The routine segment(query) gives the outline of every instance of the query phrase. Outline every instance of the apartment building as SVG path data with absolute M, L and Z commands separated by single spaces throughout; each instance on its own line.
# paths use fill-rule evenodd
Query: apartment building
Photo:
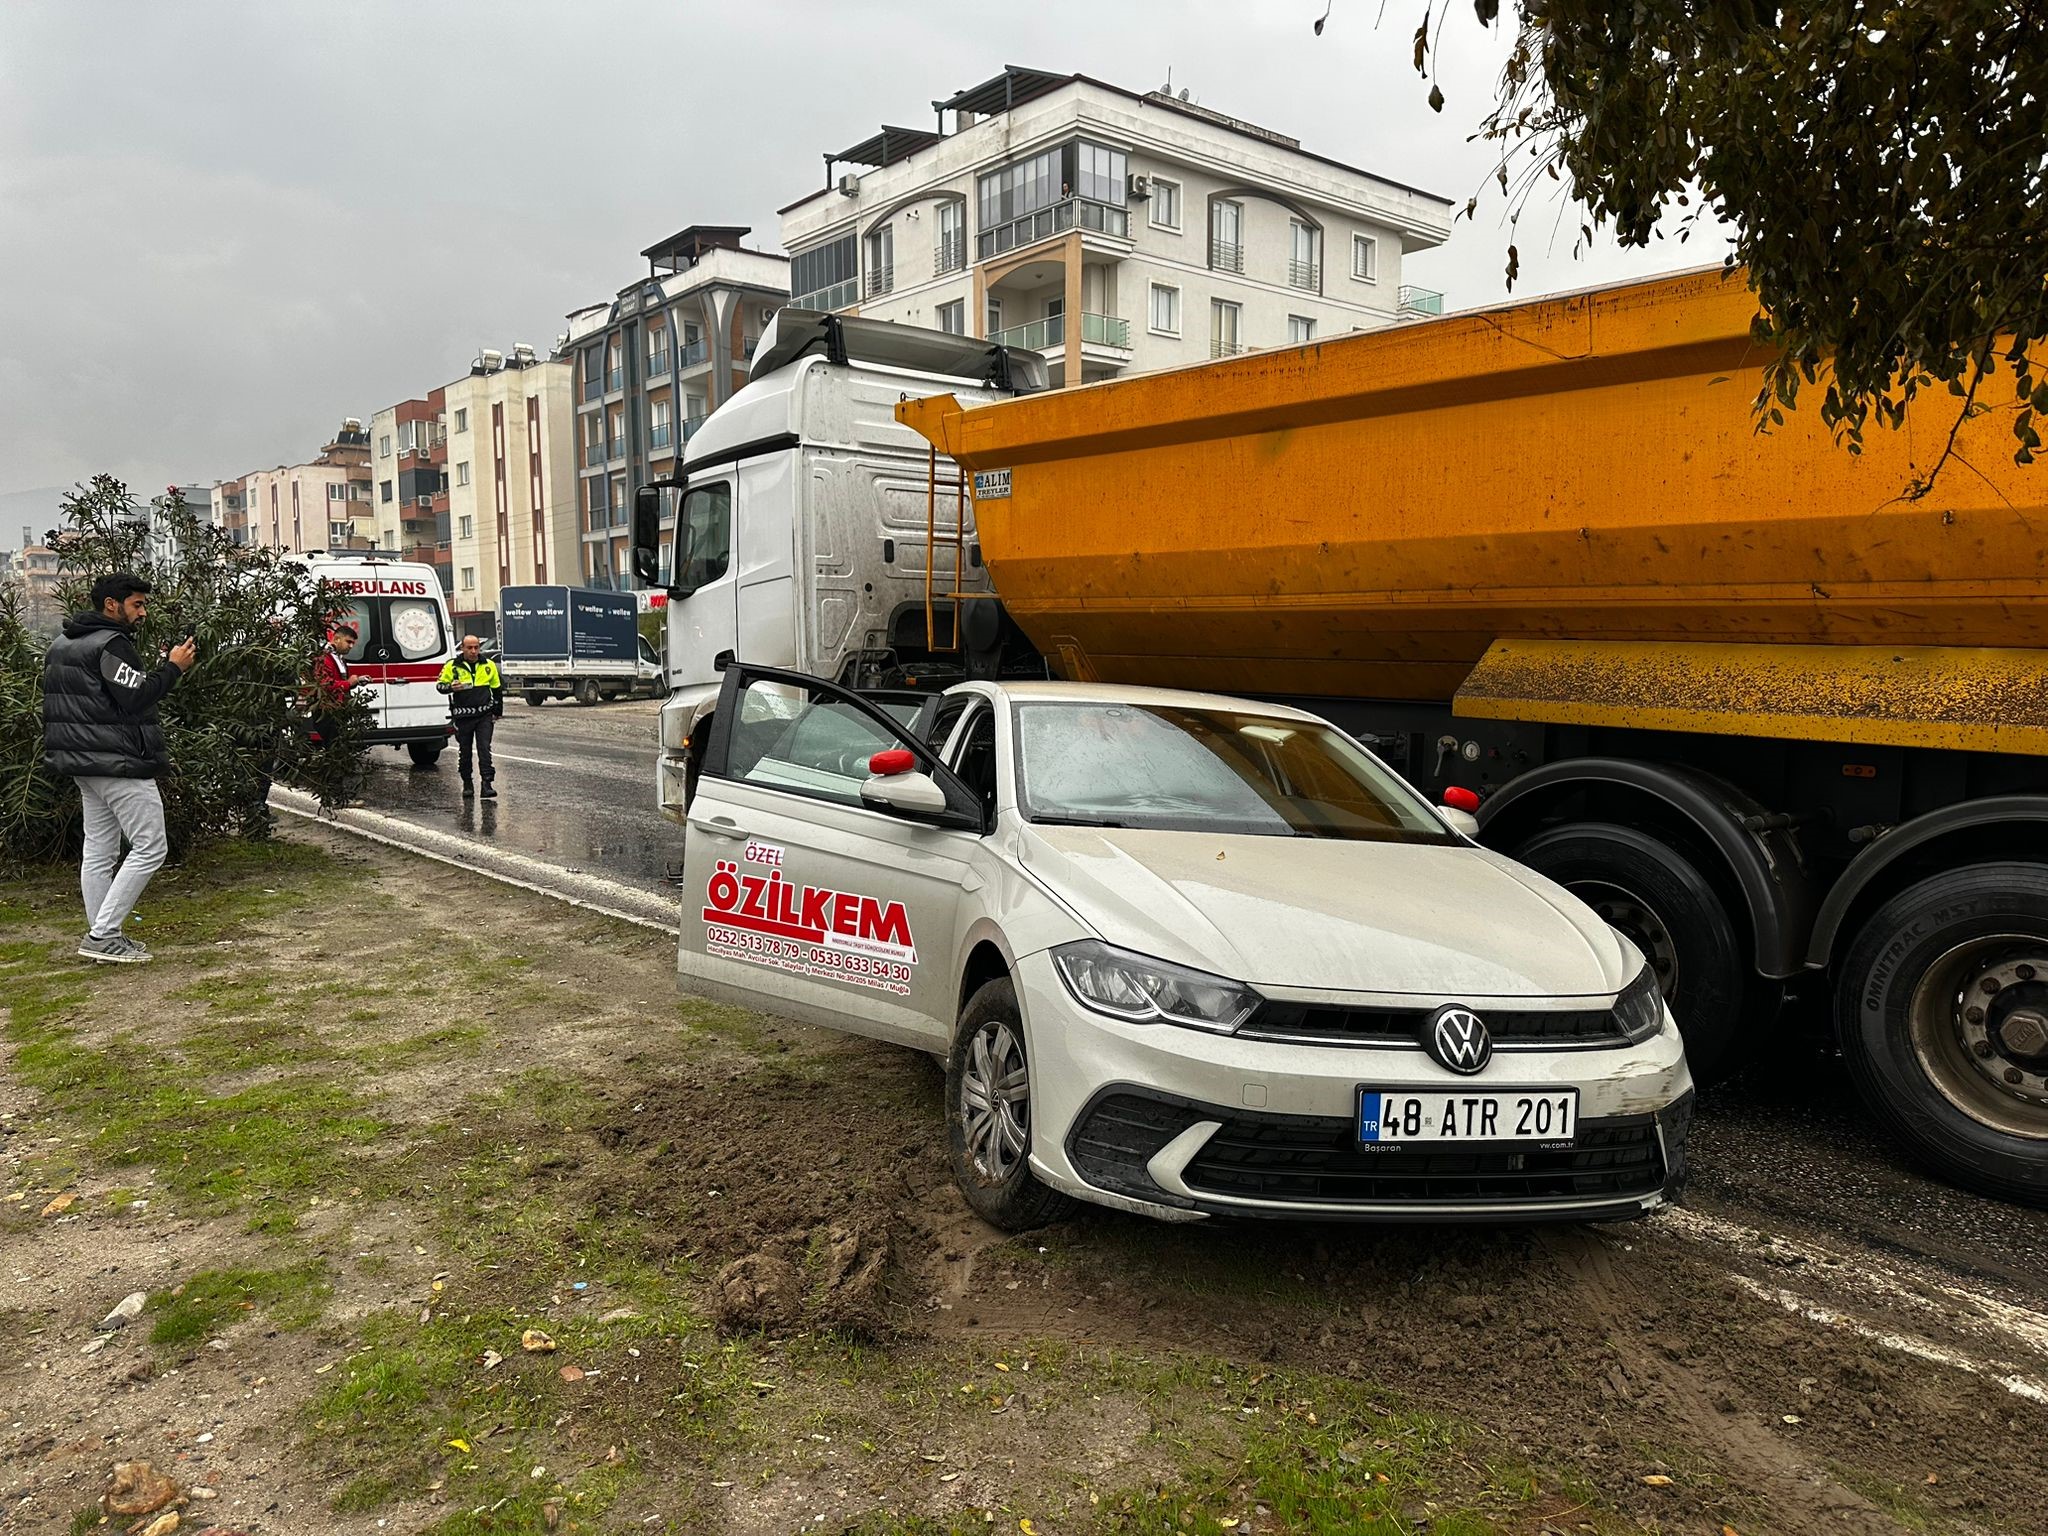
M 443 388 L 448 517 L 450 525 L 451 610 L 459 631 L 494 637 L 501 589 L 509 585 L 583 581 L 584 564 L 579 532 L 574 365 L 568 358 L 541 358 L 523 343 L 510 352 L 484 351 L 472 364 L 468 374 Z
M 762 329 L 788 294 L 788 258 L 743 248 L 748 227 L 693 225 L 641 252 L 649 271 L 610 300 L 573 311 L 556 351 L 573 358 L 580 558 L 555 579 L 601 588 L 630 589 L 630 506 L 633 487 L 673 471 L 683 446 L 703 419 L 746 382 L 746 368 Z
M 375 487 L 372 546 L 436 568 L 444 593 L 453 591 L 443 391 L 438 389 L 423 398 L 407 399 L 374 414 L 369 434 L 374 446 L 372 465 Z
M 238 547 L 247 547 L 252 543 L 251 530 L 242 479 L 217 480 L 212 487 L 212 521 L 225 532 L 230 543 Z
M 1090 381 L 1440 314 L 1443 296 L 1404 284 L 1403 257 L 1448 238 L 1450 200 L 1306 150 L 1296 140 L 1161 91 L 1135 93 L 1083 76 L 1011 67 L 984 83 L 934 103 L 935 129 L 888 127 L 825 159 L 826 186 L 780 211 L 794 304 L 985 336 L 1045 353 L 1055 385 Z
M 242 514 L 250 544 L 296 552 L 373 547 L 375 529 L 369 437 L 359 419 L 349 417 L 315 459 L 303 464 L 251 472 L 241 477 Z

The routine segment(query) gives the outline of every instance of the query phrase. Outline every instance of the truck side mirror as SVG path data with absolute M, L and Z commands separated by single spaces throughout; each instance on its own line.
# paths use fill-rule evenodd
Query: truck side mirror
M 651 585 L 657 581 L 659 573 L 659 548 L 662 493 L 660 486 L 643 484 L 635 490 L 632 520 L 632 569 L 638 580 Z

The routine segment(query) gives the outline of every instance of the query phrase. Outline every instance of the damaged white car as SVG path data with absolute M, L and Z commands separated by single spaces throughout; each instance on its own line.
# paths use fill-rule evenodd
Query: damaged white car
M 733 665 L 726 673 L 688 820 L 679 970 L 690 989 L 943 1055 L 951 1163 L 970 1204 L 996 1225 L 1018 1230 L 1051 1219 L 1068 1196 L 1165 1218 L 1608 1219 L 1641 1216 L 1671 1198 L 1682 1179 L 1692 1088 L 1679 1037 L 1644 957 L 1582 902 L 1533 872 L 1481 847 L 1350 738 L 1310 713 L 1220 697 L 1090 684 L 969 682 L 916 706 L 773 669 Z M 824 1123 L 790 1133 L 831 1140 Z

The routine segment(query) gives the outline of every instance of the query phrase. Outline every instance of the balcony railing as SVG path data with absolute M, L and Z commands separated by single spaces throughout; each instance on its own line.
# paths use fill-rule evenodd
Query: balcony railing
M 602 372 L 590 374 L 585 380 L 584 395 L 585 400 L 594 400 L 600 398 L 604 391 L 604 384 Z
M 607 391 L 618 391 L 623 388 L 624 380 L 624 374 L 622 366 L 610 369 L 607 378 Z
M 650 447 L 654 449 L 665 449 L 670 446 L 672 427 L 668 421 L 655 422 L 650 428 L 649 439 Z
M 671 360 L 668 349 L 664 348 L 658 352 L 649 354 L 647 364 L 647 377 L 652 378 L 668 375 L 670 369 Z
M 966 263 L 966 248 L 964 232 L 942 236 L 934 247 L 934 275 L 942 275 L 963 268 Z
M 1321 271 L 1319 262 L 1290 259 L 1288 266 L 1288 279 L 1290 286 L 1312 292 L 1321 291 Z
M 888 294 L 893 291 L 893 264 L 868 268 L 866 276 L 866 295 L 870 298 Z
M 1398 303 L 1400 312 L 1408 314 L 1439 316 L 1443 313 L 1444 296 L 1441 292 L 1408 285 L 1401 285 L 1398 290 Z
M 980 231 L 977 236 L 977 260 L 985 260 L 1023 246 L 1027 246 L 1077 227 L 1128 239 L 1128 211 L 1122 207 L 1075 197 Z
M 1239 355 L 1247 350 L 1244 343 L 1234 340 L 1219 339 L 1212 339 L 1211 350 L 1212 359 Z
M 860 290 L 858 280 L 850 278 L 843 281 L 794 297 L 790 302 L 793 307 L 827 312 L 849 307 L 858 302 Z
M 678 366 L 678 372 L 703 364 L 708 356 L 707 343 L 700 338 L 694 341 L 687 342 L 680 350 Z
M 606 461 L 607 453 L 606 444 L 601 441 L 590 442 L 586 447 L 584 459 L 585 467 L 592 467 L 600 465 Z
M 747 336 L 743 338 L 742 351 L 743 360 L 751 361 L 756 353 L 759 341 L 759 336 Z
M 609 458 L 615 460 L 624 458 L 626 454 L 626 442 L 622 435 L 611 440 L 609 447 Z
M 703 414 L 685 416 L 682 422 L 682 441 L 686 443 L 700 429 L 707 417 Z
M 1244 269 L 1243 248 L 1241 244 L 1211 238 L 1209 250 L 1209 265 L 1212 269 L 1242 274 Z
M 989 339 L 1000 344 L 1034 350 L 1043 350 L 1063 345 L 1065 340 L 1064 315 L 1056 315 L 1023 325 L 998 331 Z M 1084 312 L 1081 316 L 1081 338 L 1084 344 L 1124 348 L 1129 347 L 1129 322 L 1121 318 Z

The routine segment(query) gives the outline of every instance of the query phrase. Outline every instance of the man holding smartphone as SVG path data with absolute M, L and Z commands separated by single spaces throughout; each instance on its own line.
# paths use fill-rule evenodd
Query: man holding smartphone
M 75 778 L 83 801 L 85 837 L 80 883 L 89 926 L 77 952 L 83 958 L 110 963 L 141 963 L 153 958 L 145 947 L 122 930 L 147 884 L 169 853 L 163 806 L 156 780 L 170 771 L 169 749 L 158 719 L 158 703 L 194 663 L 197 645 L 191 636 L 171 648 L 164 664 L 146 671 L 132 639 L 146 615 L 150 583 L 130 572 L 99 577 L 90 590 L 91 610 L 72 616 L 47 652 L 44 673 L 44 759 L 51 771 Z

